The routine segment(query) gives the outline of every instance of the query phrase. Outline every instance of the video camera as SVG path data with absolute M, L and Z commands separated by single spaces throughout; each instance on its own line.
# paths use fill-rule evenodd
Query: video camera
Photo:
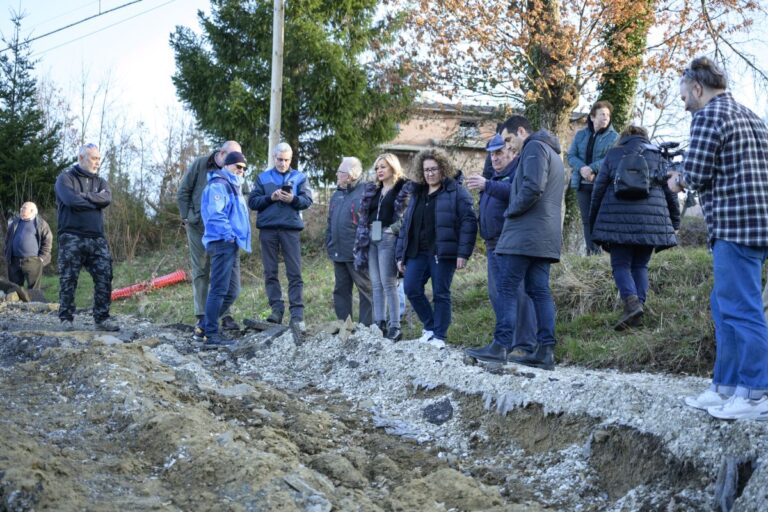
M 668 142 L 663 142 L 659 144 L 653 144 L 649 145 L 649 149 L 659 153 L 661 157 L 661 162 L 655 173 L 654 180 L 660 183 L 666 182 L 671 172 L 678 171 L 682 161 L 673 161 L 676 157 L 681 156 L 685 153 L 685 149 L 675 149 L 680 146 L 680 142 L 672 141 Z

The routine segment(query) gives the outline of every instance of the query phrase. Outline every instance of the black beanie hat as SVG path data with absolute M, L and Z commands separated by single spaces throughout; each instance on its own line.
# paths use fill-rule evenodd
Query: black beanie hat
M 225 159 L 224 166 L 238 163 L 247 164 L 247 162 L 244 156 L 241 152 L 233 151 L 228 153 Z

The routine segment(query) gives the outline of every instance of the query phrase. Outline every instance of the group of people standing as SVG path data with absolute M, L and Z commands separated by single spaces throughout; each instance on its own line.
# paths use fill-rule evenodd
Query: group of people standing
M 401 339 L 398 274 L 403 274 L 405 292 L 424 327 L 422 340 L 443 347 L 451 321 L 451 285 L 455 272 L 463 268 L 473 252 L 478 227 L 488 254 L 488 293 L 497 320 L 492 339 L 486 346 L 465 352 L 485 361 L 512 362 L 548 369 L 554 368 L 555 310 L 549 283 L 550 264 L 559 261 L 562 241 L 562 205 L 566 178 L 558 139 L 544 130 L 534 131 L 525 116 L 511 116 L 487 145 L 491 172 L 464 179 L 441 149 L 427 149 L 417 154 L 407 177 L 394 154 L 381 154 L 374 163 L 375 180 L 362 183 L 362 165 L 356 157 L 343 158 L 336 174 L 338 189 L 330 200 L 326 244 L 336 280 L 333 305 L 340 320 L 352 314 L 352 286 L 359 288 L 361 322 L 378 325 L 392 341 Z M 615 329 L 622 330 L 639 324 L 648 290 L 648 264 L 653 252 L 675 246 L 680 217 L 676 194 L 688 188 L 699 193 L 713 256 L 714 282 L 711 299 L 717 349 L 712 386 L 684 403 L 720 419 L 768 419 L 768 327 L 763 309 L 762 269 L 768 253 L 768 125 L 731 96 L 724 73 L 710 58 L 694 58 L 680 80 L 680 97 L 692 116 L 690 143 L 680 172 L 671 171 L 667 180 L 659 177 L 660 156 L 642 127 L 629 126 L 619 135 L 611 126 L 611 105 L 601 101 L 592 106 L 587 127 L 578 133 L 567 156 L 572 169 L 571 186 L 576 189 L 588 255 L 608 250 L 616 284 L 625 308 Z M 251 251 L 250 210 L 256 210 L 266 291 L 271 311 L 267 321 L 282 324 L 285 309 L 278 274 L 278 258 L 285 260 L 291 325 L 304 331 L 300 233 L 304 226 L 301 213 L 314 203 L 306 176 L 290 166 L 293 154 L 290 145 L 280 142 L 273 150 L 275 166 L 259 174 L 246 201 L 242 190 L 247 163 L 238 143 L 230 140 L 212 154 L 198 158 L 185 173 L 178 194 L 179 211 L 186 228 L 191 256 L 197 338 L 212 348 L 233 343 L 220 330 L 239 327 L 227 312 L 240 292 L 239 250 Z M 77 164 L 61 173 L 56 182 L 60 320 L 65 331 L 73 329 L 74 295 L 80 270 L 84 266 L 94 279 L 93 319 L 97 330 L 116 331 L 119 327 L 110 317 L 112 261 L 104 231 L 104 210 L 112 201 L 108 182 L 98 175 L 101 157 L 96 144 L 81 146 Z M 52 234 L 33 203 L 25 203 L 7 231 L 5 250 L 11 279 L 38 289 L 42 267 L 50 260 Z M 619 195 L 616 184 L 627 157 L 641 155 L 652 178 L 644 196 L 629 198 Z M 481 193 L 477 217 L 468 188 Z M 424 292 L 428 280 L 432 281 L 432 303 Z

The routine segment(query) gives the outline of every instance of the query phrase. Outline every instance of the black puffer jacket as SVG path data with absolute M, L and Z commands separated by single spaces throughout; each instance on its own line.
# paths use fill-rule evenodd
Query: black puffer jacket
M 637 134 L 621 138 L 617 146 L 609 150 L 594 183 L 589 221 L 592 229 L 592 239 L 609 252 L 611 244 L 642 245 L 652 246 L 658 251 L 677 245 L 675 232 L 681 222 L 677 195 L 670 190 L 665 181 L 654 183 L 647 198 L 630 200 L 617 198 L 614 193 L 613 182 L 618 165 L 624 155 L 640 151 L 644 144 L 649 144 L 649 140 Z M 661 158 L 658 152 L 646 150 L 644 156 L 652 173 L 658 167 Z
M 435 253 L 438 258 L 446 258 L 450 259 L 461 258 L 468 259 L 473 252 L 478 228 L 476 216 L 473 210 L 473 198 L 461 184 L 460 174 L 457 179 L 445 178 L 443 182 L 443 186 L 437 196 L 436 202 Z M 411 199 L 406 208 L 396 247 L 396 261 L 404 261 L 407 252 L 408 238 L 416 200 Z M 400 195 L 425 193 L 428 185 L 421 185 L 408 181 Z

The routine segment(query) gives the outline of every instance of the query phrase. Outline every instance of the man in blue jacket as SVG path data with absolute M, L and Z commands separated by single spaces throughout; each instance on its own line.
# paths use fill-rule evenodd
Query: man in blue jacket
M 467 187 L 471 190 L 480 190 L 479 215 L 480 236 L 485 240 L 488 271 L 488 293 L 496 318 L 500 317 L 507 305 L 500 300 L 497 287 L 499 267 L 499 258 L 494 252 L 504 224 L 504 212 L 508 205 L 511 187 L 519 161 L 516 155 L 507 148 L 504 140 L 498 133 L 488 142 L 486 149 L 489 153 L 494 174 L 487 179 L 482 175 L 472 175 L 467 180 Z M 531 299 L 526 295 L 524 287 L 520 284 L 517 295 L 517 320 L 514 335 L 514 342 L 510 345 L 504 345 L 494 339 L 486 347 L 466 349 L 466 353 L 470 356 L 484 361 L 505 363 L 507 358 L 516 349 L 518 355 L 531 352 L 536 349 L 536 316 Z
M 51 260 L 52 236 L 49 225 L 43 218 L 39 216 L 37 206 L 32 202 L 26 202 L 21 206 L 20 213 L 10 221 L 6 235 L 5 246 L 5 252 L 9 281 L 21 286 L 26 282 L 30 290 L 39 290 L 41 286 L 43 267 L 49 264 Z
M 288 295 L 289 299 L 291 324 L 301 331 L 305 330 L 303 318 L 303 282 L 301 272 L 300 232 L 304 227 L 301 211 L 310 207 L 312 203 L 312 195 L 306 176 L 301 172 L 291 168 L 292 148 L 286 143 L 279 143 L 273 150 L 275 166 L 261 173 L 256 180 L 248 200 L 249 207 L 257 212 L 257 225 L 261 250 L 266 292 L 272 312 L 266 320 L 273 323 L 282 323 L 284 308 L 280 283 L 278 279 L 278 254 L 282 252 L 289 284 Z
M 251 253 L 251 235 L 249 213 L 241 190 L 247 162 L 241 152 L 233 151 L 228 153 L 223 163 L 225 167 L 208 172 L 208 183 L 203 192 L 201 200 L 201 213 L 204 226 L 204 234 L 202 240 L 211 262 L 210 284 L 206 301 L 203 326 L 205 333 L 205 348 L 214 348 L 226 345 L 232 345 L 233 341 L 222 336 L 219 331 L 219 319 L 222 312 L 226 310 L 234 303 L 240 292 L 240 267 L 239 248 Z
M 72 330 L 75 308 L 75 292 L 81 268 L 84 266 L 91 276 L 94 284 L 93 315 L 97 331 L 119 331 L 119 326 L 109 318 L 112 286 L 112 260 L 104 230 L 104 209 L 111 204 L 111 193 L 107 181 L 98 176 L 101 158 L 97 144 L 88 143 L 79 149 L 78 163 L 58 176 L 55 185 L 55 193 L 57 205 L 58 265 L 60 286 L 59 297 L 59 318 L 65 330 Z

